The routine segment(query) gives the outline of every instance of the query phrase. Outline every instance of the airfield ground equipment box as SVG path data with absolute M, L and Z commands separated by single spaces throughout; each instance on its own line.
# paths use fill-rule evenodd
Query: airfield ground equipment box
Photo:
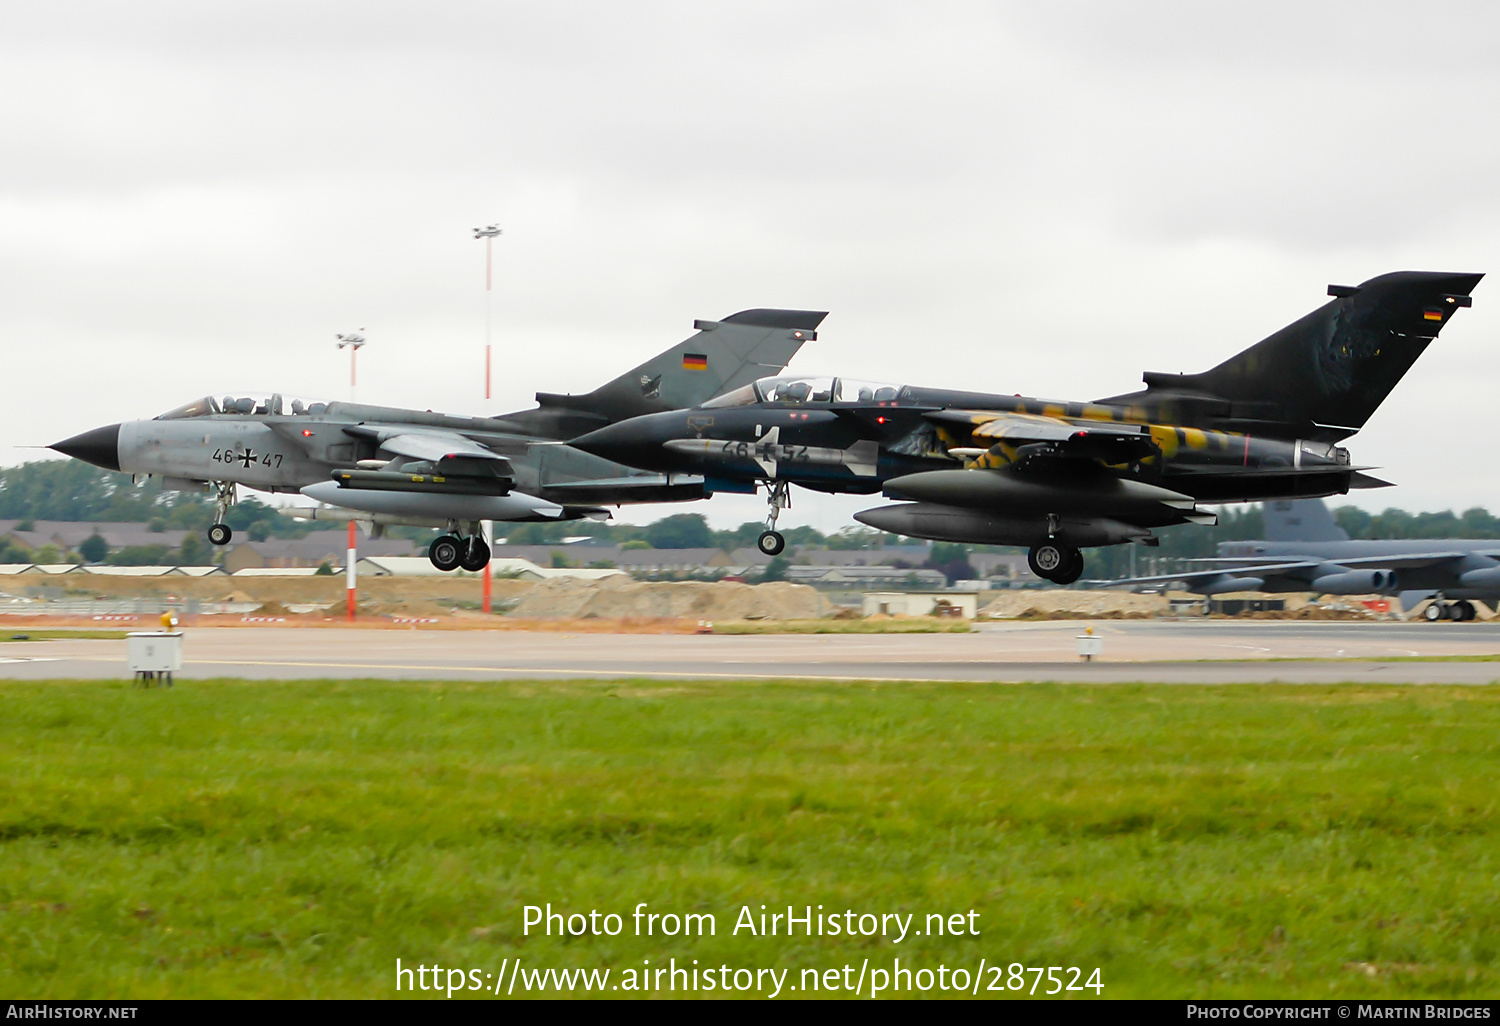
M 153 681 L 164 686 L 171 686 L 175 672 L 180 671 L 182 663 L 182 632 L 132 632 L 127 635 L 127 659 L 128 667 L 138 684 L 149 687 Z

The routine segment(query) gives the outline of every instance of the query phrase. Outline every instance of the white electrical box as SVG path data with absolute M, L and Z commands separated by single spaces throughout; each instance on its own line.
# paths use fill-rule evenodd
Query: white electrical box
M 182 632 L 132 632 L 127 635 L 127 657 L 128 669 L 138 677 L 147 678 L 164 675 L 168 679 L 182 668 Z

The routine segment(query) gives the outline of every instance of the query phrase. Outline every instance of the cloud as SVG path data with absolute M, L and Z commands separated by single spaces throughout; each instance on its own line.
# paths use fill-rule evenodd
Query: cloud
M 8 153 L 0 188 L 0 332 L 15 376 L 49 399 L 12 402 L 0 416 L 0 442 L 49 442 L 95 424 L 157 413 L 193 395 L 259 389 L 338 397 L 347 371 L 332 334 L 364 326 L 363 397 L 392 404 L 479 412 L 483 311 L 481 250 L 468 228 L 497 219 L 497 399 L 490 412 L 526 405 L 534 391 L 584 391 L 690 331 L 691 320 L 758 305 L 805 306 L 833 312 L 797 365 L 870 377 L 1087 399 L 1131 390 L 1143 369 L 1202 370 L 1315 306 L 1326 286 L 1405 267 L 1482 271 L 1494 267 L 1496 140 L 1476 125 L 1497 99 L 1496 18 L 1486 5 L 927 4 L 799 4 L 189 3 L 10 5 L 0 51 L 0 123 Z M 1415 484 L 1379 498 L 1413 507 L 1500 503 L 1500 481 L 1472 472 L 1464 447 L 1436 446 L 1399 427 L 1438 404 L 1458 436 L 1483 432 L 1482 411 L 1496 384 L 1484 284 L 1475 302 L 1354 443 L 1357 457 Z

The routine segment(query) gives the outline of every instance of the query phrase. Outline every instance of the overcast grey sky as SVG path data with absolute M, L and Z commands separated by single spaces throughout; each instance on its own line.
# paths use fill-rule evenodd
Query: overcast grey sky
M 332 336 L 363 326 L 360 399 L 473 414 L 527 407 L 534 391 L 586 391 L 692 331 L 690 322 L 760 305 L 832 311 L 793 369 L 1084 400 L 1134 389 L 1143 370 L 1201 371 L 1325 301 L 1324 288 L 1400 268 L 1500 272 L 1499 5 L 1480 3 L 714 3 L 72 2 L 0 3 L 0 323 L 10 387 L 0 417 L 0 462 L 38 458 L 31 449 L 97 425 L 153 415 L 199 394 L 259 391 L 346 398 L 347 362 Z M 1359 505 L 1500 510 L 1500 454 L 1492 445 L 1500 380 L 1500 280 L 1489 280 L 1350 446 L 1400 487 L 1353 496 Z M 483 249 L 468 229 L 495 220 L 506 230 L 496 246 L 496 401 L 482 401 Z M 800 494 L 783 522 L 835 530 L 872 501 Z M 690 507 L 727 526 L 762 515 L 763 502 L 724 496 Z M 625 518 L 647 521 L 672 510 L 647 506 Z

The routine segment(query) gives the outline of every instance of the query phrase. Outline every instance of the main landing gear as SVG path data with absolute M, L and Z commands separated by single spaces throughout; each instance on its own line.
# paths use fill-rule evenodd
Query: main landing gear
M 1450 620 L 1458 622 L 1472 620 L 1476 615 L 1476 610 L 1472 603 L 1462 600 L 1450 603 L 1438 598 L 1431 602 L 1426 608 L 1423 613 L 1424 618 L 1431 622 Z
M 1057 584 L 1071 584 L 1081 577 L 1085 563 L 1084 556 L 1077 548 L 1055 540 L 1031 548 L 1028 553 L 1028 564 L 1033 573 L 1042 578 Z
M 471 525 L 471 533 L 460 537 L 456 524 L 450 524 L 449 533 L 434 540 L 429 548 L 429 559 L 436 568 L 445 572 L 461 568 L 470 572 L 480 572 L 490 562 L 491 552 L 477 524 Z
M 780 510 L 790 507 L 790 483 L 786 481 L 774 481 L 769 483 L 767 530 L 757 538 L 757 547 L 765 554 L 771 556 L 779 555 L 785 548 L 785 537 L 775 529 Z
M 236 485 L 230 482 L 216 482 L 216 490 L 214 523 L 207 532 L 210 542 L 216 546 L 223 546 L 229 543 L 233 535 L 232 529 L 224 523 L 229 507 L 236 502 Z
M 1045 543 L 1032 547 L 1028 553 L 1028 564 L 1034 574 L 1053 583 L 1065 585 L 1073 583 L 1081 577 L 1085 563 L 1084 557 L 1079 549 L 1057 539 L 1058 519 L 1055 515 L 1048 515 L 1048 539 Z

